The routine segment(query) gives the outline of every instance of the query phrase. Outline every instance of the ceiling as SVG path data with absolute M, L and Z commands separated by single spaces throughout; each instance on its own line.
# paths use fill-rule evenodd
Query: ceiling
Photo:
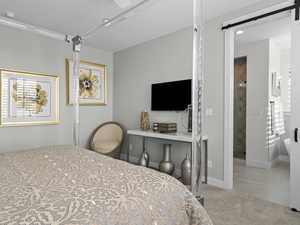
M 291 42 L 291 29 L 290 16 L 288 15 L 283 15 L 283 17 L 280 17 L 276 19 L 272 19 L 272 21 L 265 21 L 259 24 L 253 25 L 250 26 L 240 30 L 244 31 L 244 33 L 236 36 L 237 44 L 240 45 L 246 44 L 252 42 L 268 39 L 272 39 L 278 46 L 284 49 L 286 49 L 290 48 Z
M 193 0 L 153 0 L 138 10 L 128 18 L 107 28 L 103 28 L 87 41 L 88 45 L 109 51 L 118 51 L 135 45 L 176 31 L 192 25 L 192 6 Z M 123 10 L 112 0 L 10 0 L 0 0 L 0 12 L 2 15 L 7 11 L 12 11 L 15 15 L 15 19 L 23 22 L 42 27 L 65 34 L 69 34 L 73 35 L 78 34 L 82 35 L 90 29 L 102 22 L 104 18 L 110 18 L 118 14 Z M 210 19 L 256 3 L 263 0 L 208 0 L 206 4 L 206 18 Z M 133 4 L 142 0 L 132 0 Z

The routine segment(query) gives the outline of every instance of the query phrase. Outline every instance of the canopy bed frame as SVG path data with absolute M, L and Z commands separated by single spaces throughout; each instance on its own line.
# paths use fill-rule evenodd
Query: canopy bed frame
M 203 45 L 204 15 L 204 0 L 193 0 L 193 80 L 192 85 L 193 89 L 192 100 L 193 115 L 192 146 L 192 172 L 191 191 L 199 200 L 203 201 L 203 196 L 201 195 L 200 188 L 202 169 L 202 162 L 201 158 L 202 154 L 202 138 L 203 134 L 202 130 L 203 88 L 203 78 L 204 72 L 203 67 L 204 50 Z M 71 43 L 73 48 L 73 62 L 74 60 L 73 69 L 74 73 L 73 78 L 73 101 L 74 115 L 73 138 L 74 146 L 79 147 L 79 124 L 80 120 L 79 115 L 79 75 L 80 53 L 83 41 L 94 35 L 99 30 L 116 21 L 123 16 L 140 7 L 151 0 L 144 0 L 116 16 L 111 19 L 108 19 L 99 25 L 90 30 L 82 36 L 76 35 L 78 36 L 71 37 L 67 35 L 66 38 L 67 43 Z

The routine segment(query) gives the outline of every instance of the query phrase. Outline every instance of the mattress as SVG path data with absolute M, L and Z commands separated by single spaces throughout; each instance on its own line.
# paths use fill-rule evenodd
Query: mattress
M 35 149 L 11 153 L 0 153 L 0 225 L 7 225 L 139 225 L 212 225 L 211 221 L 205 210 L 188 190 L 185 186 L 170 176 L 158 172 L 104 156 L 88 150 L 65 147 L 51 147 Z

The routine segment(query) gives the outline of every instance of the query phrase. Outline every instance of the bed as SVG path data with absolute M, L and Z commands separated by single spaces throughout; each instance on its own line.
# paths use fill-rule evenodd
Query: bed
M 51 147 L 35 149 L 11 153 L 0 153 L 0 225 L 7 225 L 140 225 L 208 225 L 212 224 L 205 210 L 185 187 L 175 179 L 167 175 L 145 168 L 136 166 L 98 154 L 88 150 L 64 146 L 60 147 Z

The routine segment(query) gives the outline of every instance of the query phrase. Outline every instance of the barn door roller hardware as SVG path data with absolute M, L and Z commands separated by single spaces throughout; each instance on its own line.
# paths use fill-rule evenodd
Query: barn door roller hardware
M 274 11 L 270 12 L 260 15 L 244 20 L 231 24 L 229 24 L 225 26 L 222 27 L 222 30 L 224 30 L 237 26 L 247 23 L 255 21 L 274 15 L 288 11 L 296 9 L 295 10 L 295 19 L 297 22 L 300 18 L 300 0 L 295 0 L 295 2 L 293 5 L 279 9 L 278 9 Z

